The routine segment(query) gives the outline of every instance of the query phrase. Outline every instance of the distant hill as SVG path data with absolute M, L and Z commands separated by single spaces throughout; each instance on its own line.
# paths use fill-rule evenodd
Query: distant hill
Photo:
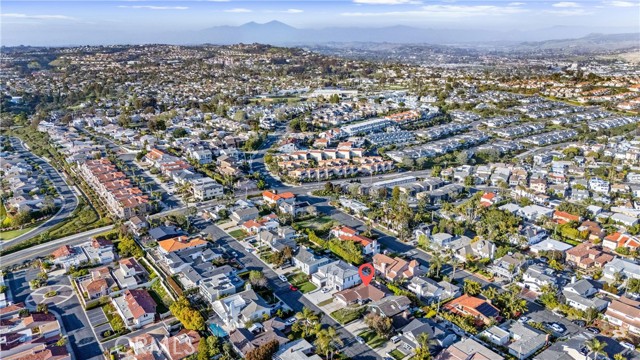
M 471 29 L 426 29 L 407 26 L 395 26 L 375 28 L 345 27 L 332 27 L 320 29 L 300 29 L 278 21 L 273 21 L 262 24 L 251 22 L 238 26 L 217 26 L 205 29 L 189 37 L 191 43 L 233 44 L 238 43 L 262 43 L 276 45 L 305 45 L 341 42 L 345 43 L 352 42 L 411 44 L 433 44 L 464 45 L 482 43 L 507 44 L 511 45 L 522 42 L 529 42 L 528 46 L 553 46 L 541 42 L 557 40 L 557 46 L 562 46 L 564 39 L 572 39 L 582 37 L 597 30 L 584 27 L 556 27 L 526 31 L 513 31 L 507 32 Z M 599 42 L 604 45 L 608 42 L 607 37 L 612 35 L 590 35 L 582 43 Z M 633 34 L 622 34 L 626 43 L 626 37 Z M 610 40 L 618 41 L 615 37 Z

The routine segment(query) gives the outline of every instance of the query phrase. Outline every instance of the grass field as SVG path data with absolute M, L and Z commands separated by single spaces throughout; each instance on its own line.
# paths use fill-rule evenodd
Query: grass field
M 310 228 L 314 230 L 317 230 L 321 228 L 327 224 L 333 221 L 333 219 L 329 216 L 320 216 L 322 217 L 317 217 L 307 220 L 301 221 L 303 222 L 298 223 L 301 227 L 306 228 Z
M 316 289 L 317 287 L 312 283 L 308 280 L 308 276 L 302 272 L 298 272 L 288 276 L 288 281 L 293 285 L 297 287 L 303 293 L 307 293 Z
M 406 357 L 403 353 L 396 349 L 395 349 L 391 351 L 390 354 L 395 360 L 400 360 Z
M 334 299 L 333 298 L 329 298 L 329 299 L 323 301 L 317 304 L 318 307 L 321 307 L 332 303 Z
M 356 309 L 344 308 L 334 311 L 331 315 L 335 320 L 344 325 L 353 321 L 361 317 L 365 311 L 364 307 Z
M 10 240 L 27 232 L 35 228 L 41 224 L 43 222 L 39 222 L 32 226 L 22 229 L 13 230 L 9 231 L 0 231 L 0 241 L 5 240 Z
M 385 344 L 387 340 L 384 338 L 378 335 L 375 331 L 371 330 L 366 330 L 359 334 L 359 336 L 363 338 L 367 344 L 373 348 L 381 347 L 381 346 Z
M 229 232 L 229 236 L 230 235 L 236 239 L 239 240 L 241 240 L 247 237 L 248 235 L 243 230 L 239 229 Z

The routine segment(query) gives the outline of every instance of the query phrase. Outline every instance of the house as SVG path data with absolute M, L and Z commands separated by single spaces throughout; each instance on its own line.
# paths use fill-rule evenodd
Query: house
M 572 282 L 564 287 L 562 293 L 566 300 L 566 303 L 570 306 L 585 311 L 590 308 L 594 308 L 600 311 L 604 310 L 609 302 L 594 296 L 598 292 L 602 285 L 592 280 L 582 279 L 577 281 L 572 280 Z
M 480 206 L 487 207 L 489 207 L 496 203 L 500 201 L 500 198 L 495 193 L 491 192 L 487 192 L 482 195 L 480 199 Z
M 616 258 L 606 264 L 603 270 L 603 275 L 605 279 L 612 280 L 616 279 L 616 273 L 620 273 L 627 279 L 640 279 L 640 265 L 632 261 L 626 259 Z
M 453 344 L 434 357 L 434 360 L 504 360 L 504 358 L 498 354 L 492 351 L 475 340 L 471 338 L 464 338 Z
M 368 255 L 373 255 L 379 253 L 380 249 L 379 245 L 377 240 L 373 240 L 363 236 L 356 230 L 346 226 L 339 226 L 331 230 L 331 235 L 343 241 L 353 241 L 361 245 L 363 254 Z
M 541 289 L 546 286 L 552 286 L 557 284 L 558 277 L 556 275 L 554 270 L 538 263 L 533 265 L 529 266 L 523 274 L 522 281 L 524 287 L 531 290 L 535 292 L 541 292 Z
M 578 360 L 593 359 L 594 353 L 590 352 L 586 344 L 590 339 L 594 338 L 605 345 L 604 349 L 600 353 L 597 359 L 614 359 L 615 354 L 624 353 L 628 350 L 620 345 L 619 341 L 605 336 L 597 335 L 594 336 L 587 332 L 582 332 L 568 337 L 564 340 L 558 341 L 543 351 L 533 357 L 533 360 Z
M 201 178 L 191 179 L 189 182 L 191 186 L 191 190 L 194 196 L 197 201 L 202 201 L 220 197 L 224 195 L 224 187 L 218 183 L 214 180 L 208 177 L 199 177 Z
M 213 275 L 205 279 L 198 284 L 201 296 L 210 303 L 213 303 L 220 298 L 224 296 L 235 294 L 238 289 L 245 283 L 235 275 L 235 270 L 230 274 L 222 272 Z
M 600 247 L 593 243 L 589 242 L 584 242 L 565 252 L 567 264 L 583 269 L 587 269 L 594 267 L 602 268 L 607 263 L 613 259 L 613 256 L 603 252 Z
M 400 279 L 411 279 L 412 277 L 424 272 L 422 271 L 419 263 L 415 259 L 408 262 L 408 261 L 397 257 L 393 258 L 383 254 L 377 254 L 373 256 L 373 264 L 375 271 L 390 281 L 394 281 Z
M 247 322 L 262 319 L 264 315 L 270 316 L 271 312 L 271 306 L 253 290 L 249 289 L 218 300 L 213 303 L 212 307 L 215 312 L 226 325 L 232 328 L 243 328 Z
M 407 286 L 408 289 L 420 297 L 428 299 L 430 301 L 428 302 L 445 300 L 461 296 L 461 288 L 443 280 L 439 282 L 426 277 L 413 277 Z
M 54 344 L 38 344 L 35 346 L 11 355 L 3 356 L 3 360 L 72 360 L 72 355 L 68 351 L 66 346 L 57 346 Z
M 485 338 L 490 342 L 498 346 L 507 347 L 509 354 L 519 359 L 525 359 L 530 357 L 547 344 L 549 339 L 547 334 L 528 325 L 517 321 L 511 320 L 500 326 L 492 326 L 481 333 L 480 336 Z
M 64 245 L 52 252 L 53 264 L 60 265 L 66 269 L 70 267 L 80 265 L 80 263 L 88 261 L 88 258 L 81 251 L 79 247 L 72 247 L 68 245 Z
M 579 222 L 581 219 L 581 217 L 576 215 L 571 214 L 563 211 L 559 211 L 558 210 L 554 211 L 552 219 L 557 223 L 559 224 L 563 224 L 571 222 Z
M 319 355 L 315 354 L 315 347 L 308 342 L 307 340 L 303 339 L 299 339 L 294 341 L 286 343 L 280 346 L 277 352 L 273 356 L 273 360 L 323 360 Z
M 563 253 L 574 247 L 566 243 L 551 239 L 548 238 L 536 244 L 535 244 L 530 247 L 531 252 L 538 254 L 543 251 L 555 251 Z
M 438 353 L 443 349 L 450 346 L 456 341 L 457 337 L 455 334 L 432 320 L 423 318 L 416 318 L 399 330 L 400 335 L 401 347 L 408 350 L 408 349 L 415 350 L 419 345 L 419 338 L 420 334 L 425 333 L 428 335 L 429 341 L 429 352 L 434 355 Z
M 602 240 L 606 233 L 598 223 L 590 220 L 585 220 L 587 221 L 582 222 L 580 226 L 576 229 L 581 232 L 586 231 L 588 232 L 588 239 L 591 241 L 598 241 Z
M 141 328 L 154 322 L 157 304 L 155 302 L 146 290 L 140 289 L 134 289 L 132 290 L 125 290 L 124 295 L 116 298 L 112 298 L 111 301 L 119 315 L 123 318 L 126 327 L 131 330 Z
M 364 286 L 364 284 L 361 284 L 355 287 L 338 292 L 333 295 L 336 300 L 342 304 L 347 305 L 353 304 L 355 303 L 359 304 L 363 304 L 367 303 L 371 301 L 378 301 L 386 296 L 385 292 L 372 285 Z
M 489 269 L 494 275 L 502 277 L 511 280 L 515 277 L 522 272 L 529 262 L 523 254 L 519 253 L 513 254 L 508 254 L 500 258 L 495 260 L 493 264 Z
M 277 340 L 280 345 L 283 345 L 289 342 L 288 338 L 284 336 L 280 330 L 265 327 L 265 331 L 257 334 L 257 335 L 247 329 L 241 328 L 236 329 L 229 334 L 229 340 L 236 352 L 240 354 L 241 358 L 245 358 L 248 353 L 273 340 Z
M 161 226 L 157 227 L 149 229 L 149 235 L 151 239 L 158 242 L 159 241 L 174 238 L 180 236 L 187 235 L 183 231 L 174 226 Z
M 445 247 L 456 239 L 453 235 L 445 233 L 437 233 L 432 235 L 431 236 L 431 243 L 438 246 L 439 247 Z
M 207 245 L 207 241 L 199 237 L 189 239 L 185 236 L 181 236 L 169 239 L 158 242 L 158 248 L 162 253 L 166 254 L 183 250 L 188 249 L 202 249 Z
M 398 315 L 402 314 L 406 318 L 408 314 L 404 312 L 406 312 L 409 308 L 411 304 L 411 300 L 403 295 L 401 296 L 388 296 L 381 299 L 372 303 L 368 306 L 370 311 L 374 313 L 383 317 L 387 317 L 392 318 Z
M 515 245 L 533 245 L 538 243 L 544 239 L 548 235 L 545 229 L 541 227 L 534 224 L 528 224 L 519 229 L 518 233 L 511 236 L 510 242 Z
M 528 205 L 518 210 L 518 215 L 519 215 L 530 221 L 534 221 L 541 220 L 545 218 L 551 218 L 555 210 L 543 206 L 535 205 Z
M 120 289 L 131 289 L 143 286 L 150 280 L 147 271 L 138 262 L 134 257 L 119 260 L 118 266 L 112 273 Z
M 162 351 L 166 356 L 168 360 L 181 360 L 186 358 L 198 351 L 198 349 L 201 338 L 197 331 L 184 329 L 174 336 L 168 337 L 165 336 L 160 342 L 160 347 Z
M 307 275 L 311 275 L 318 271 L 318 268 L 329 263 L 330 261 L 328 258 L 319 256 L 315 254 L 305 247 L 301 247 L 298 252 L 293 258 L 293 265 L 299 269 Z
M 249 220 L 253 220 L 259 217 L 259 212 L 257 208 L 253 207 L 246 208 L 242 208 L 234 210 L 230 215 L 230 219 L 234 221 L 237 224 L 241 224 Z
M 319 267 L 317 272 L 312 275 L 311 280 L 317 287 L 325 287 L 339 291 L 353 287 L 361 283 L 362 282 L 358 272 L 357 268 L 352 265 L 348 264 L 340 260 Z
M 291 192 L 286 192 L 279 194 L 269 191 L 264 191 L 262 194 L 264 202 L 268 204 L 275 206 L 279 206 L 284 203 L 294 204 L 296 200 L 296 196 Z
M 623 296 L 617 299 L 612 299 L 607 308 L 604 317 L 607 321 L 635 334 L 640 335 L 640 301 L 633 300 Z
M 605 237 L 602 242 L 602 246 L 609 249 L 614 250 L 618 248 L 625 248 L 633 251 L 637 250 L 640 246 L 640 239 L 628 234 L 616 232 Z
M 443 307 L 443 309 L 462 316 L 471 316 L 477 320 L 485 324 L 490 324 L 493 320 L 499 316 L 499 309 L 494 306 L 486 300 L 465 294 L 447 303 Z
M 630 227 L 640 224 L 640 220 L 636 217 L 634 216 L 630 216 L 626 214 L 618 213 L 614 213 L 610 218 L 613 222 L 619 223 L 625 226 Z
M 128 222 L 128 226 L 131 231 L 137 236 L 139 237 L 146 233 L 149 228 L 149 223 L 145 220 L 142 218 L 138 216 L 133 216 L 135 217 L 130 218 Z

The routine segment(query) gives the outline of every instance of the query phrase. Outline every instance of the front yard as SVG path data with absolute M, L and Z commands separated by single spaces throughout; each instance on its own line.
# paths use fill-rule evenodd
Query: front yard
M 371 347 L 373 348 L 377 348 L 383 346 L 387 341 L 388 340 L 380 336 L 374 331 L 369 329 L 364 331 L 357 335 L 364 339 L 367 344 Z
M 237 240 L 242 240 L 249 236 L 250 235 L 246 233 L 242 230 L 240 229 L 239 229 L 229 232 L 229 235 L 233 237 Z
M 315 285 L 308 280 L 308 276 L 301 272 L 297 272 L 287 276 L 288 281 L 294 286 L 298 288 L 302 293 L 307 293 L 317 289 Z
M 366 309 L 365 307 L 355 309 L 353 308 L 343 308 L 335 311 L 330 315 L 341 324 L 344 325 L 360 318 L 364 313 Z
M 389 354 L 396 360 L 400 360 L 406 357 L 406 355 L 402 353 L 402 352 L 397 349 L 393 349 Z

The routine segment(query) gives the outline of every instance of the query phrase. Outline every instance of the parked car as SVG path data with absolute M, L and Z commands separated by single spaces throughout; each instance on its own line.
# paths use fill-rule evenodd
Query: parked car
M 580 320 L 573 320 L 572 323 L 580 327 L 582 327 L 586 326 L 586 321 Z
M 287 278 L 283 275 L 278 275 L 278 277 L 281 281 L 286 282 L 287 282 Z
M 291 291 L 297 291 L 298 289 L 298 288 L 292 285 L 290 285 L 289 288 Z
M 519 318 L 518 321 L 519 322 L 523 323 L 527 323 L 530 319 L 530 318 L 526 316 L 523 316 Z
M 556 323 L 551 323 L 547 326 L 551 329 L 556 332 L 561 334 L 565 332 L 565 328 L 560 324 Z
M 327 293 L 331 291 L 330 289 L 325 287 L 326 288 L 322 288 L 321 292 L 323 293 Z
M 592 327 L 587 327 L 586 330 L 594 334 L 600 334 L 600 330 L 598 328 Z
M 365 344 L 365 340 L 362 338 L 358 336 L 355 337 L 355 338 L 357 342 L 361 344 Z
M 286 325 L 293 325 L 297 320 L 297 318 L 296 317 L 292 317 L 288 319 L 285 322 Z
M 620 345 L 627 349 L 631 350 L 635 350 L 635 346 L 628 342 L 622 341 L 621 340 Z
M 397 336 L 393 336 L 393 338 L 392 336 L 390 340 L 391 340 L 393 344 L 394 342 L 394 344 L 399 342 L 400 341 L 402 340 Z

